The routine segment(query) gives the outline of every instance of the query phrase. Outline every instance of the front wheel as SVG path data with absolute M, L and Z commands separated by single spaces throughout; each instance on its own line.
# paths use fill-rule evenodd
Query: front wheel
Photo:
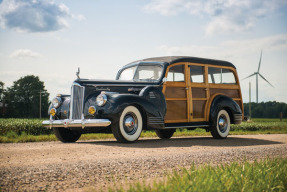
M 175 129 L 167 129 L 165 130 L 156 130 L 156 133 L 159 138 L 164 139 L 168 139 L 172 137 L 175 131 Z
M 213 138 L 218 139 L 224 139 L 228 136 L 230 129 L 230 118 L 228 112 L 225 110 L 223 109 L 219 111 L 217 115 L 216 126 L 211 127 L 210 130 L 213 137 Z
M 53 127 L 54 133 L 59 140 L 65 143 L 74 142 L 78 140 L 80 138 L 81 134 L 81 133 L 77 131 L 73 131 L 66 128 L 61 128 L 55 127 L 54 129 Z
M 142 116 L 140 112 L 136 107 L 132 106 L 127 106 L 123 111 L 121 114 L 119 121 L 112 126 L 112 131 L 114 136 L 117 140 L 117 141 L 125 143 L 132 142 L 136 141 L 139 137 L 142 131 L 143 127 L 143 121 Z

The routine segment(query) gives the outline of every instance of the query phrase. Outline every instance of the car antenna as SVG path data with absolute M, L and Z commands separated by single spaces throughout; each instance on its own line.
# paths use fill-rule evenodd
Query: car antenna
M 77 78 L 80 79 L 80 75 L 79 77 L 80 72 L 80 68 L 78 66 L 78 71 L 76 73 Z

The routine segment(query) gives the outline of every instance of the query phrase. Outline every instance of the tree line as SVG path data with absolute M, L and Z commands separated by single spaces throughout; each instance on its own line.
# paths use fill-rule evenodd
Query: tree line
M 38 76 L 28 75 L 29 76 L 22 77 L 18 80 L 14 82 L 12 86 L 5 89 L 4 85 L 5 86 L 4 82 L 0 81 L 0 118 L 36 118 L 43 117 L 47 118 L 48 116 L 47 112 L 49 105 L 49 94 L 45 88 L 44 82 L 40 80 Z
M 287 104 L 282 102 L 270 101 L 266 102 L 256 103 L 252 102 L 251 105 L 251 117 L 254 118 L 280 118 L 280 114 L 282 111 L 283 115 L 283 118 L 287 118 Z M 246 116 L 250 116 L 249 111 L 249 103 L 244 103 L 244 115 Z

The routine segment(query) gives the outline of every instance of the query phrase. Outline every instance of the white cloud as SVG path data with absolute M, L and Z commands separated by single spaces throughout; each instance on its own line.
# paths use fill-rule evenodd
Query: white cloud
M 253 27 L 260 18 L 269 16 L 270 14 L 274 13 L 283 7 L 287 5 L 287 1 L 285 0 L 219 0 L 152 0 L 152 2 L 146 5 L 144 8 L 147 12 L 156 12 L 162 15 L 175 15 L 184 12 L 194 16 L 206 16 L 211 19 L 205 27 L 206 34 L 209 35 L 216 33 L 235 32 L 239 32 L 249 30 Z
M 69 8 L 63 4 L 57 4 L 50 0 L 24 0 L 26 1 L 18 0 L 3 0 L 0 6 L 0 22 L 3 27 L 11 28 L 21 32 L 45 32 L 56 31 L 68 27 L 68 23 L 66 19 L 72 17 L 73 17 L 69 10 Z
M 79 21 L 82 21 L 86 19 L 84 15 L 78 14 L 73 14 L 72 17 L 73 18 Z
M 168 16 L 166 15 L 175 15 L 181 12 L 185 11 L 189 9 L 189 5 L 187 1 L 186 3 L 186 0 L 154 0 L 149 4 L 145 6 L 145 10 L 149 12 L 158 12 L 162 15 Z
M 21 58 L 31 58 L 40 57 L 41 55 L 41 54 L 34 52 L 28 49 L 20 49 L 15 51 L 9 56 L 12 58 L 20 59 Z
M 233 58 L 237 56 L 248 55 L 248 54 L 257 53 L 262 49 L 265 51 L 274 51 L 287 50 L 287 35 L 277 35 L 273 36 L 255 39 L 242 40 L 238 40 L 224 41 L 218 45 L 210 46 L 193 45 L 187 46 L 171 46 L 163 45 L 156 48 L 164 54 L 162 55 L 188 55 L 201 57 L 205 57 L 219 59 L 226 59 Z

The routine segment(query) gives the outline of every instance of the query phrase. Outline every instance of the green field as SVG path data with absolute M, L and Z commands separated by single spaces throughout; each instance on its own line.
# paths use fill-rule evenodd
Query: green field
M 47 141 L 57 141 L 56 137 L 53 135 L 53 131 L 42 126 L 41 124 L 42 120 L 40 119 L 0 119 L 0 143 L 15 142 L 24 142 Z M 279 119 L 253 119 L 252 122 L 244 122 L 239 125 L 232 125 L 230 135 L 256 134 L 278 134 L 287 133 L 287 120 L 285 119 L 281 123 Z M 205 131 L 204 129 L 198 129 L 191 131 L 184 129 L 178 129 L 174 135 L 175 137 L 186 136 L 210 136 L 210 133 Z M 101 139 L 105 139 L 114 138 L 112 134 L 83 134 L 80 139 L 82 140 Z M 141 137 L 157 137 L 154 131 L 144 131 L 141 135 Z
M 256 161 L 252 163 L 246 161 L 242 163 L 234 162 L 228 165 L 220 165 L 216 166 L 208 165 L 199 166 L 193 165 L 188 169 L 184 169 L 180 172 L 175 172 L 167 177 L 164 181 L 160 181 L 154 180 L 153 184 L 138 183 L 130 185 L 129 189 L 117 188 L 111 188 L 110 191 L 116 191 L 120 192 L 125 191 L 134 192 L 132 191 L 143 192 L 162 192 L 185 191 L 192 191 L 196 192 L 207 191 L 218 191 L 222 192 L 237 191 L 270 191 L 287 192 L 287 159 L 267 159 L 262 161 Z

